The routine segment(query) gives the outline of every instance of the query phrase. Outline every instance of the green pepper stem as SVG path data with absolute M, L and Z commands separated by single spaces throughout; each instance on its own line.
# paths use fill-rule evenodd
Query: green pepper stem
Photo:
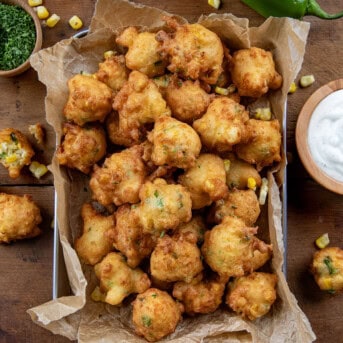
M 340 12 L 335 14 L 329 14 L 322 10 L 320 6 L 316 1 L 317 0 L 308 0 L 307 10 L 306 11 L 306 15 L 309 15 L 316 16 L 323 19 L 335 19 L 343 17 L 343 11 Z

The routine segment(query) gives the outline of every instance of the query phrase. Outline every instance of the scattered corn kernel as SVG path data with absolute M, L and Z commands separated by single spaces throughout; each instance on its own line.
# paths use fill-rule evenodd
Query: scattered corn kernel
M 253 177 L 249 177 L 247 180 L 247 187 L 250 189 L 255 191 L 256 189 L 256 185 L 257 185 L 256 181 Z
M 254 115 L 255 119 L 257 119 L 267 121 L 271 120 L 272 115 L 271 111 L 272 110 L 268 107 L 264 108 L 257 108 L 255 113 Z
M 37 15 L 39 19 L 45 19 L 49 17 L 49 13 L 46 7 L 44 6 L 40 6 L 36 7 L 36 9 Z
M 29 6 L 34 7 L 41 5 L 42 5 L 43 1 L 41 0 L 28 0 L 28 2 Z
M 306 88 L 304 87 L 308 87 L 314 83 L 315 81 L 314 75 L 306 75 L 301 77 L 300 82 L 301 87 Z
M 29 169 L 34 176 L 38 179 L 39 179 L 48 172 L 48 168 L 43 164 L 38 163 L 40 162 L 34 161 L 30 163 Z
M 104 59 L 107 59 L 115 55 L 116 53 L 116 52 L 112 50 L 107 50 L 109 51 L 105 51 L 103 57 L 104 55 Z
M 315 242 L 317 247 L 321 249 L 322 249 L 328 246 L 330 242 L 329 238 L 328 233 L 326 233 L 317 238 Z
M 224 168 L 227 174 L 229 172 L 231 163 L 230 160 L 226 159 L 224 161 Z
M 69 25 L 75 30 L 76 30 L 80 29 L 83 25 L 83 24 L 82 20 L 77 16 L 75 15 L 71 17 L 69 21 Z
M 291 82 L 293 83 L 291 84 L 288 92 L 290 94 L 295 93 L 296 89 L 297 91 L 297 86 L 295 82 Z
M 260 190 L 259 199 L 259 203 L 260 205 L 264 205 L 266 201 L 269 188 L 268 185 L 268 180 L 266 178 L 262 178 L 262 181 Z
M 219 0 L 208 0 L 208 4 L 216 9 L 219 9 L 220 5 L 221 5 L 221 1 Z
M 52 28 L 60 21 L 60 17 L 56 14 L 52 14 L 46 21 L 46 25 L 51 28 Z
M 215 89 L 215 93 L 226 96 L 227 94 L 228 96 L 229 92 L 227 88 L 224 88 L 216 86 Z
M 325 277 L 327 278 L 323 278 L 321 281 L 323 287 L 324 286 L 326 290 L 332 289 L 332 279 L 329 277 Z

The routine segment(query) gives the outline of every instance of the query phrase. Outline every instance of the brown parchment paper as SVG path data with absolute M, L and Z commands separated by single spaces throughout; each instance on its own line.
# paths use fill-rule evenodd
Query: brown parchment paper
M 73 295 L 59 298 L 28 310 L 29 314 L 34 322 L 52 332 L 83 343 L 100 342 L 145 342 L 134 334 L 130 313 L 131 306 L 117 307 L 91 301 L 88 296 L 97 283 L 92 268 L 81 265 L 73 247 L 73 240 L 80 234 L 81 226 L 80 210 L 83 203 L 90 200 L 90 192 L 88 188 L 88 177 L 76 172 L 59 167 L 54 158 L 51 167 L 53 173 L 58 202 L 57 213 L 60 239 L 69 280 Z M 270 313 L 264 317 L 253 322 L 245 321 L 228 310 L 220 309 L 212 314 L 186 318 L 179 324 L 175 333 L 162 340 L 170 342 L 281 342 L 313 342 L 315 337 L 308 320 L 297 304 L 296 300 L 290 291 L 282 271 L 284 251 L 282 224 L 282 204 L 280 199 L 279 186 L 283 181 L 283 174 L 286 163 L 285 156 L 276 175 L 269 171 L 268 222 L 260 230 L 265 230 L 274 247 L 274 254 L 271 267 L 278 276 L 278 298 Z M 115 48 L 116 33 L 126 26 L 133 25 L 154 31 L 163 27 L 162 15 L 168 14 L 158 9 L 147 7 L 123 0 L 98 0 L 89 33 L 85 38 L 63 40 L 52 47 L 38 52 L 31 59 L 31 65 L 37 70 L 40 81 L 46 85 L 47 93 L 45 103 L 47 120 L 55 128 L 57 143 L 61 142 L 63 117 L 62 111 L 68 95 L 67 80 L 75 74 L 84 71 L 91 73 L 96 71 L 104 51 Z M 257 46 L 273 51 L 278 71 L 282 73 L 284 81 L 282 89 L 273 93 L 270 99 L 273 111 L 285 126 L 285 103 L 289 87 L 301 68 L 309 27 L 308 23 L 286 18 L 269 18 L 259 27 L 249 28 L 249 20 L 237 18 L 230 14 L 214 14 L 207 16 L 201 16 L 198 22 L 217 33 L 233 49 Z M 179 17 L 182 22 L 187 21 Z

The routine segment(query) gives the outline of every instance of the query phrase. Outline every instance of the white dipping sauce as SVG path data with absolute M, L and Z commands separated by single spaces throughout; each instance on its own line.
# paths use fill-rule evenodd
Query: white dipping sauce
M 321 101 L 315 109 L 310 120 L 308 134 L 308 142 L 311 154 L 315 163 L 328 175 L 338 181 L 343 181 L 343 89 L 334 92 L 330 94 Z

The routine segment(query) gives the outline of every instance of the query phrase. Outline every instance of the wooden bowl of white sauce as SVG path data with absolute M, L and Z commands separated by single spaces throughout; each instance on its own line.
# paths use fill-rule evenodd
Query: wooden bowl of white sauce
M 304 166 L 313 179 L 329 190 L 339 194 L 343 194 L 343 79 L 338 79 L 323 86 L 313 93 L 303 107 L 298 117 L 296 128 L 296 144 L 299 156 Z

